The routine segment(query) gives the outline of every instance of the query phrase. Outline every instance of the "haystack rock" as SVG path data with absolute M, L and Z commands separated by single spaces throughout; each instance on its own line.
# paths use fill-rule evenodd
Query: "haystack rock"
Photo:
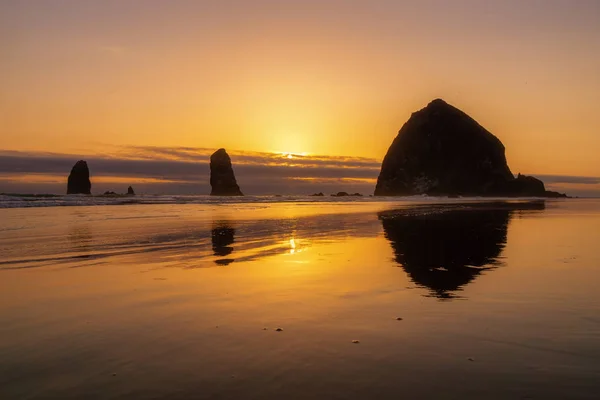
M 133 196 L 134 194 L 135 196 L 135 193 L 132 187 L 133 186 L 129 186 L 127 191 L 127 195 Z
M 232 166 L 231 160 L 225 149 L 221 148 L 211 155 L 210 160 L 210 169 L 211 173 L 210 178 L 210 183 L 212 188 L 211 195 L 222 196 L 243 196 L 243 195 L 236 181 Z
M 89 170 L 86 161 L 80 159 L 73 167 L 68 178 L 67 194 L 91 194 L 91 183 L 89 177 Z
M 375 191 L 376 196 L 440 195 L 457 196 L 517 196 L 562 197 L 567 195 L 546 191 L 543 182 L 535 178 L 521 175 L 515 178 L 507 164 L 504 146 L 500 140 L 465 113 L 440 99 L 435 99 L 423 109 L 412 114 L 397 135 L 384 158 Z

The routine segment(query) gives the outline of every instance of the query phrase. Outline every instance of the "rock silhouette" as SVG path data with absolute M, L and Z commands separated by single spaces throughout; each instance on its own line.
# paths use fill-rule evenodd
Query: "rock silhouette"
M 395 260 L 405 271 L 413 282 L 429 289 L 432 296 L 444 299 L 456 297 L 455 292 L 459 291 L 484 271 L 500 266 L 499 257 L 506 244 L 508 224 L 512 214 L 518 210 L 530 211 L 543 210 L 545 206 L 543 201 L 523 203 L 484 203 L 469 205 L 425 207 L 382 212 L 378 215 L 383 227 L 385 236 L 392 246 L 395 256 Z
M 352 194 L 350 194 L 346 192 L 338 192 L 335 194 L 331 194 L 332 197 L 342 197 L 351 196 L 358 197 L 362 197 L 363 195 L 357 192 Z
M 409 120 L 403 125 L 384 158 L 374 194 L 380 196 L 414 195 L 425 194 L 429 195 L 500 196 L 537 196 L 562 197 L 567 195 L 546 191 L 543 182 L 535 178 L 522 175 L 515 179 L 506 161 L 505 148 L 500 140 L 465 113 L 440 99 L 436 99 L 428 104 L 425 108 L 412 114 Z
M 210 183 L 212 188 L 211 195 L 222 196 L 243 196 L 243 195 L 236 181 L 232 166 L 231 160 L 225 149 L 221 148 L 211 155 L 210 160 L 210 169 L 211 173 L 210 178 Z
M 68 177 L 67 188 L 67 194 L 91 194 L 91 184 L 89 176 L 89 170 L 86 161 L 80 159 L 73 167 Z
M 134 194 L 135 196 L 135 193 L 132 187 L 133 186 L 129 186 L 127 191 L 127 195 L 133 196 Z

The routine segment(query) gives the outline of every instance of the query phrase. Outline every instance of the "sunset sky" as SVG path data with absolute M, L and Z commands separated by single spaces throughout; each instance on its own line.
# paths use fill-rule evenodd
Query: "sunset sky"
M 600 194 L 600 5 L 600 1 L 512 0 L 361 1 L 321 0 L 285 1 L 81 0 L 0 1 L 0 191 L 62 191 L 70 166 L 81 157 L 87 159 L 96 181 L 94 188 L 114 190 L 131 183 L 166 192 L 209 193 L 208 181 L 199 187 L 195 180 L 205 178 L 209 151 L 225 146 L 240 169 L 238 180 L 244 191 L 243 176 L 260 181 L 250 192 L 277 192 L 285 186 L 300 192 L 323 188 L 372 191 L 381 160 L 401 126 L 413 112 L 439 97 L 468 113 L 504 143 L 511 171 L 540 176 L 554 189 L 580 194 Z M 267 187 L 275 178 L 270 174 L 277 174 L 279 188 Z M 202 164 L 197 175 L 188 175 L 196 163 Z M 278 168 L 264 173 L 266 163 Z

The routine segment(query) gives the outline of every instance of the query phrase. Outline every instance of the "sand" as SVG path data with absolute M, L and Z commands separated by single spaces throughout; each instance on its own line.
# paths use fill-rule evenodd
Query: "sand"
M 575 200 L 478 203 L 386 202 L 346 203 L 172 204 L 1 209 L 0 214 L 0 391 L 1 399 L 317 399 L 596 399 L 600 390 L 600 247 L 600 200 Z

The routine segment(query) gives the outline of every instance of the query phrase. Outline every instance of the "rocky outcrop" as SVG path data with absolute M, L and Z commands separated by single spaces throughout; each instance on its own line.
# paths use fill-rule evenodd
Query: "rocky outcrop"
M 243 196 L 243 195 L 236 181 L 232 166 L 231 160 L 225 149 L 221 148 L 211 155 L 210 160 L 210 183 L 212 188 L 211 195 L 220 196 Z
M 520 196 L 544 196 L 546 192 L 544 185 L 542 181 L 536 178 L 529 176 L 518 174 L 517 178 L 509 182 L 509 192 L 515 195 Z
M 563 195 L 546 191 L 543 182 L 535 178 L 522 175 L 515 178 L 511 172 L 506 160 L 504 146 L 500 140 L 463 112 L 440 99 L 435 99 L 423 109 L 412 114 L 397 135 L 384 158 L 374 194 L 380 196 L 436 195 L 463 196 L 548 196 Z
M 567 194 L 554 191 L 545 191 L 545 193 L 544 197 L 557 198 L 571 198 Z M 578 198 L 577 196 L 574 198 Z
M 134 189 L 133 190 L 132 186 L 129 186 L 127 191 L 127 195 L 132 196 L 136 195 L 135 194 Z
M 80 159 L 73 167 L 68 177 L 67 188 L 67 194 L 91 194 L 91 184 L 89 176 L 89 170 L 86 161 Z
M 351 194 L 350 194 L 346 192 L 339 192 L 335 194 L 331 194 L 332 197 L 344 197 L 348 196 L 357 197 L 362 197 L 362 194 L 358 193 L 358 192 Z

